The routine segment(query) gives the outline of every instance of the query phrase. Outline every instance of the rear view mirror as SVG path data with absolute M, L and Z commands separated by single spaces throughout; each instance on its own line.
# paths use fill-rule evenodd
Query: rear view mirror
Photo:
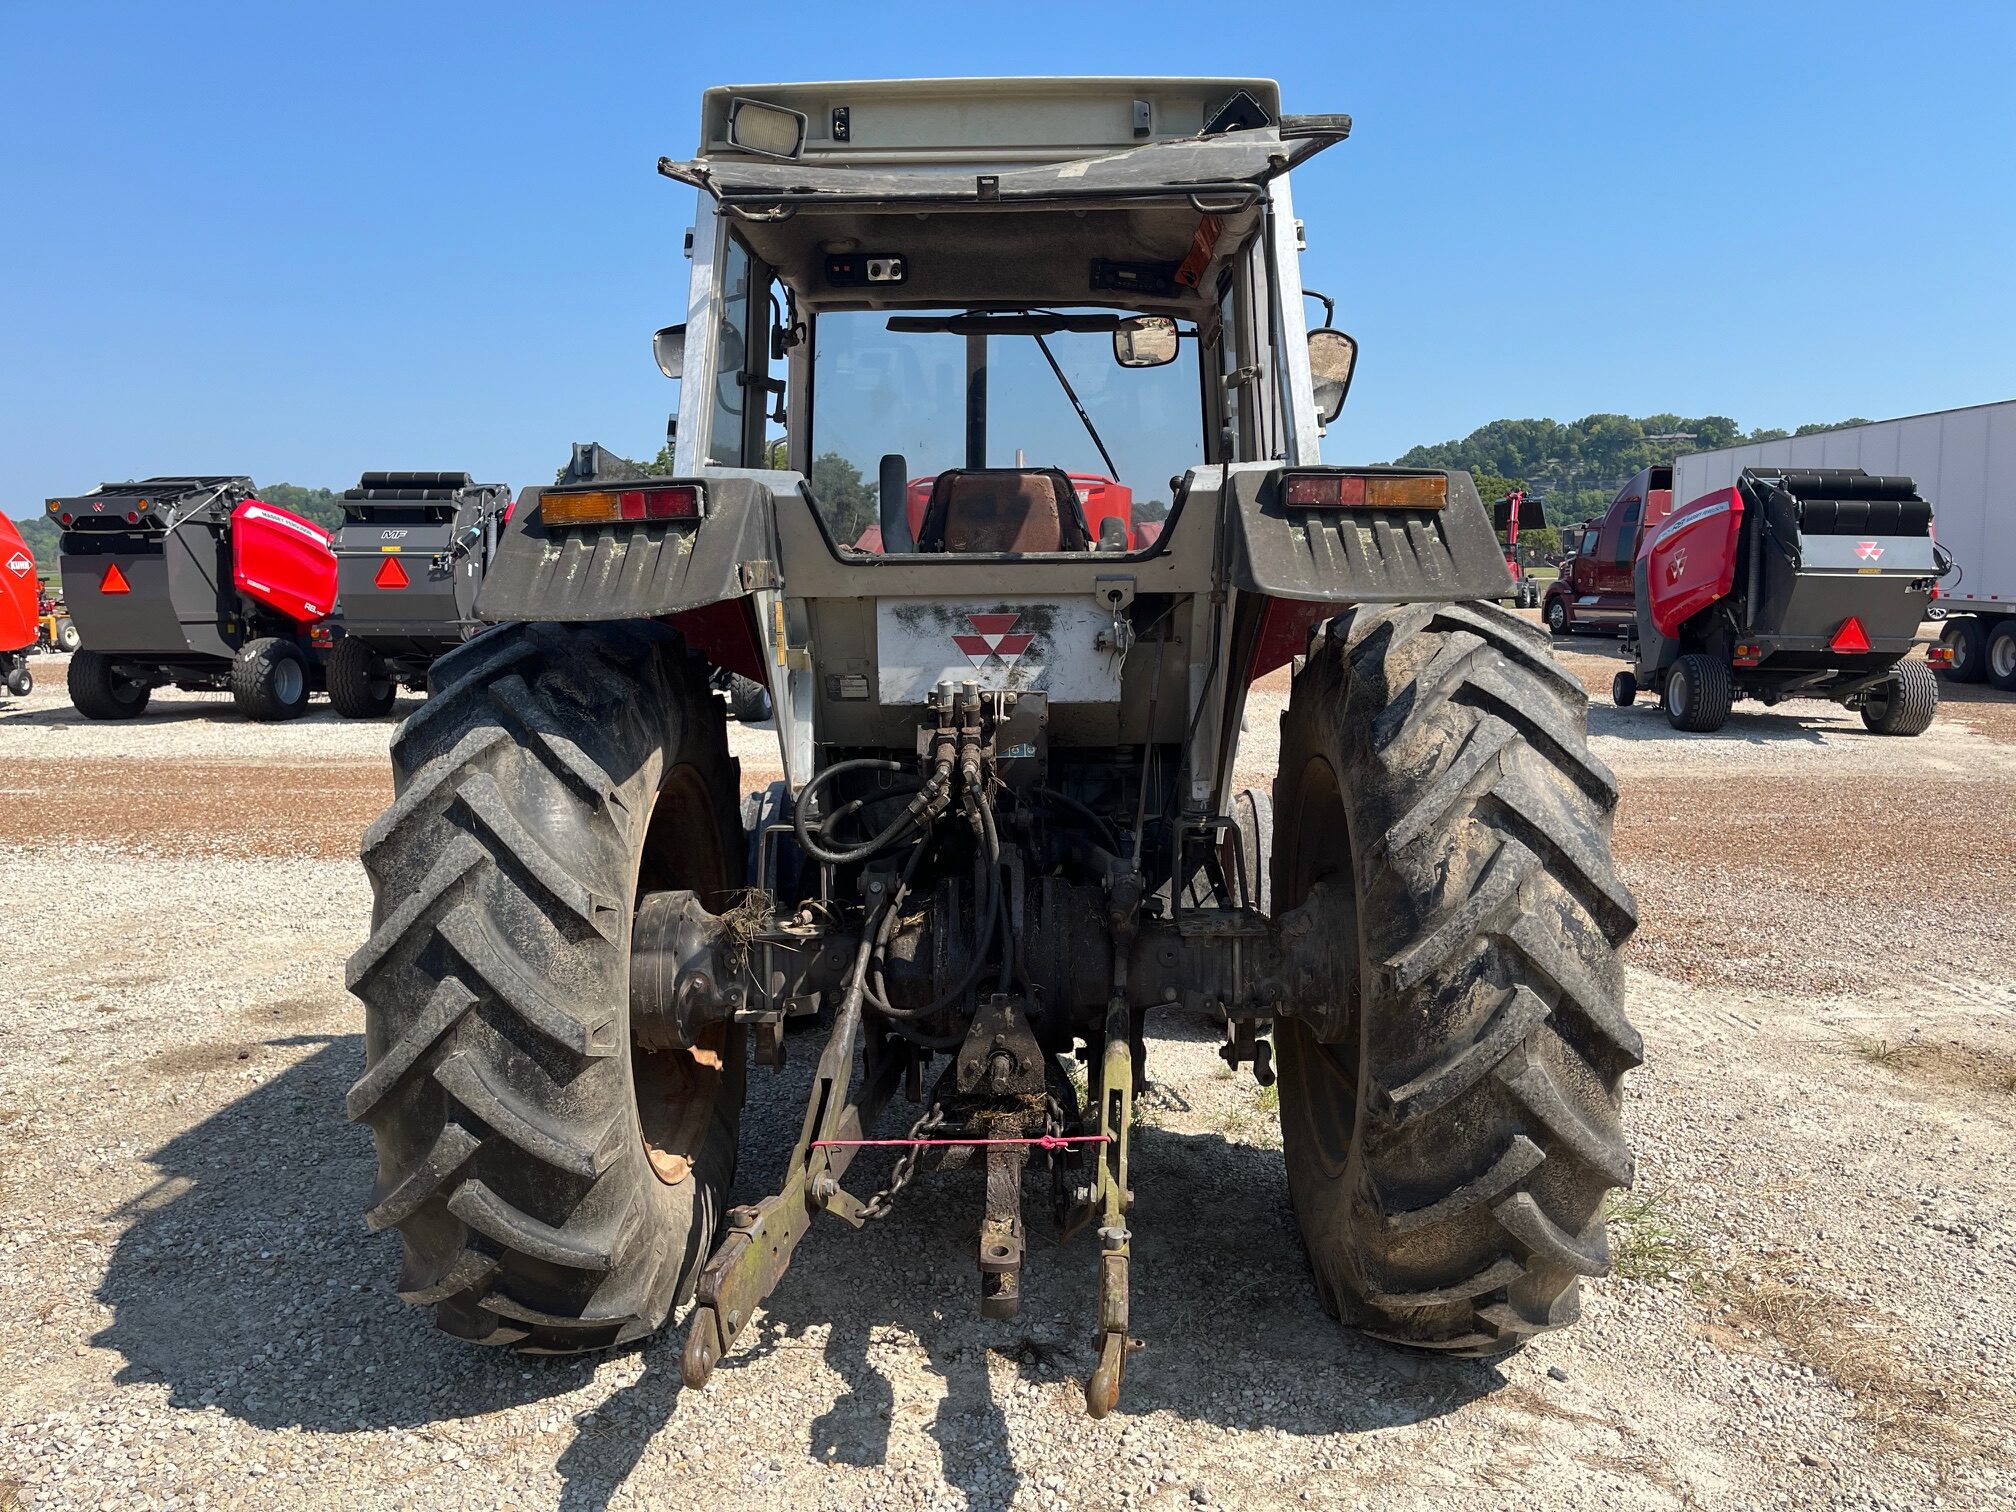
M 1326 425 L 1335 418 L 1343 406 L 1352 380 L 1358 348 L 1354 337 L 1333 328 L 1323 327 L 1309 333 L 1308 345 L 1314 401 L 1319 421 Z
M 1134 316 L 1121 321 L 1113 333 L 1114 360 L 1123 368 L 1149 368 L 1164 365 L 1174 360 L 1179 349 L 1176 320 L 1163 316 Z
M 654 333 L 653 342 L 654 357 L 662 373 L 670 379 L 680 379 L 683 372 L 683 351 L 686 329 L 684 324 L 664 327 Z

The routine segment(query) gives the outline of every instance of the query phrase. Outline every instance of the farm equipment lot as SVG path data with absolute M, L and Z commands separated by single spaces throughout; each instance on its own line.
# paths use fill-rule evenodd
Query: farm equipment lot
M 0 857 L 12 963 L 0 1046 L 0 1506 L 704 1506 L 743 1496 L 800 1507 L 1748 1506 L 1987 1507 L 2016 1501 L 2016 1182 L 2006 1160 L 2016 1119 L 2016 696 L 1951 686 L 1927 735 L 1886 741 L 1828 702 L 1741 707 L 1716 736 L 1678 735 L 1650 702 L 1620 711 L 1604 698 L 1622 654 L 1603 640 L 1556 648 L 1591 692 L 1592 747 L 1621 780 L 1616 851 L 1640 906 L 1628 1003 L 1648 1048 L 1626 1104 L 1640 1171 L 1612 1220 L 1618 1274 L 1586 1288 L 1584 1323 L 1495 1364 L 1410 1356 L 1346 1334 L 1321 1313 L 1288 1211 L 1273 1100 L 1219 1062 L 1215 1027 L 1175 1015 L 1153 1017 L 1134 1235 L 1139 1354 L 1114 1417 L 1083 1417 L 1093 1278 L 1033 1215 L 1026 1311 L 1010 1324 L 973 1316 L 965 1186 L 925 1179 L 864 1233 L 822 1221 L 768 1309 L 704 1392 L 679 1386 L 677 1329 L 612 1357 L 523 1360 L 428 1332 L 392 1294 L 398 1246 L 361 1228 L 373 1167 L 369 1131 L 341 1123 L 344 1092 L 363 1067 L 360 1011 L 341 979 L 370 912 L 356 838 L 389 799 L 388 722 L 345 723 L 323 709 L 282 727 L 245 724 L 217 700 L 162 691 L 139 720 L 88 726 L 67 703 L 58 658 L 37 659 L 35 694 L 0 706 Z M 764 1192 L 795 1135 L 816 1042 L 797 1036 L 784 1074 L 752 1071 L 737 1200 Z M 1256 693 L 1240 760 L 1251 784 L 1270 780 L 1285 672 Z M 770 728 L 730 725 L 746 789 L 778 776 Z

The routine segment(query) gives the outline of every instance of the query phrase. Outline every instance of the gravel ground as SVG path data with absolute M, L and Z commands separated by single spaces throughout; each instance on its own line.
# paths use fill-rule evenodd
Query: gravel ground
M 1224 1075 L 1208 1027 L 1176 1016 L 1151 1021 L 1151 1074 L 1162 1087 L 1137 1141 L 1136 1356 L 1117 1414 L 1094 1424 L 1079 1409 L 1095 1275 L 1088 1247 L 1054 1247 L 1034 1203 L 1024 1317 L 1009 1325 L 978 1319 L 970 1259 L 977 1190 L 952 1178 L 922 1184 L 868 1232 L 820 1222 L 768 1310 L 704 1392 L 679 1386 L 676 1329 L 640 1349 L 591 1360 L 520 1360 L 456 1344 L 391 1295 L 397 1243 L 361 1231 L 373 1163 L 367 1134 L 341 1121 L 341 1094 L 362 1067 L 361 1026 L 340 974 L 369 914 L 354 837 L 387 796 L 385 724 L 244 725 L 221 700 L 171 697 L 136 724 L 86 727 L 68 713 L 58 660 L 39 659 L 36 695 L 0 705 L 0 902 L 10 923 L 0 1072 L 0 1506 L 708 1507 L 736 1494 L 804 1508 L 1745 1507 L 2016 1506 L 2016 1189 L 2007 1162 L 2016 1115 L 2016 988 L 2006 881 L 2016 789 L 2016 699 L 1976 695 L 1916 741 L 1878 740 L 1825 704 L 1736 717 L 1718 737 L 1675 736 L 1652 707 L 1594 711 L 1597 748 L 1622 781 L 1618 848 L 1645 920 L 1631 947 L 1631 1007 L 1650 1048 L 1629 1092 L 1640 1184 L 1612 1221 L 1620 1274 L 1587 1288 L 1583 1323 L 1496 1364 L 1421 1359 L 1345 1335 L 1320 1314 L 1287 1212 L 1274 1112 L 1250 1081 Z M 795 1135 L 811 1053 L 798 1041 L 789 1071 L 753 1080 L 738 1200 L 762 1194 Z M 1256 696 L 1240 764 L 1249 782 L 1269 781 L 1281 678 Z M 1577 640 L 1562 651 L 1594 690 L 1608 689 L 1608 645 Z M 764 730 L 734 731 L 748 784 L 775 773 Z

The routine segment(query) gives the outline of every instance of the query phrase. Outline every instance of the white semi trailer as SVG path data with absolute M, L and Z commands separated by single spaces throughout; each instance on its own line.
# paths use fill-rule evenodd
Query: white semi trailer
M 1681 457 L 1675 462 L 1672 497 L 1677 505 L 1733 484 L 1743 467 L 1860 468 L 1871 474 L 1908 475 L 1933 507 L 1936 539 L 1952 554 L 1956 569 L 1943 580 L 1930 613 L 1945 622 L 1941 638 L 1953 654 L 1945 675 L 1957 682 L 1987 681 L 2000 689 L 2016 691 L 2016 399 L 1859 425 Z

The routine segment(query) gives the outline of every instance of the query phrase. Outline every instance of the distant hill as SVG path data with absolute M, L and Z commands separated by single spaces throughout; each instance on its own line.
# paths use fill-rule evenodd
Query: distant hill
M 1616 414 L 1595 414 L 1567 423 L 1546 419 L 1500 419 L 1479 428 L 1463 439 L 1415 447 L 1396 459 L 1397 465 L 1466 469 L 1475 474 L 1480 492 L 1488 502 L 1516 484 L 1544 494 L 1545 515 L 1551 525 L 1576 523 L 1603 511 L 1621 484 L 1643 468 L 1684 453 L 1766 441 L 1867 422 L 1857 418 L 1825 424 L 1804 424 L 1794 431 L 1765 427 L 1747 431 L 1725 416 L 1685 417 L 1668 413 L 1635 418 Z

